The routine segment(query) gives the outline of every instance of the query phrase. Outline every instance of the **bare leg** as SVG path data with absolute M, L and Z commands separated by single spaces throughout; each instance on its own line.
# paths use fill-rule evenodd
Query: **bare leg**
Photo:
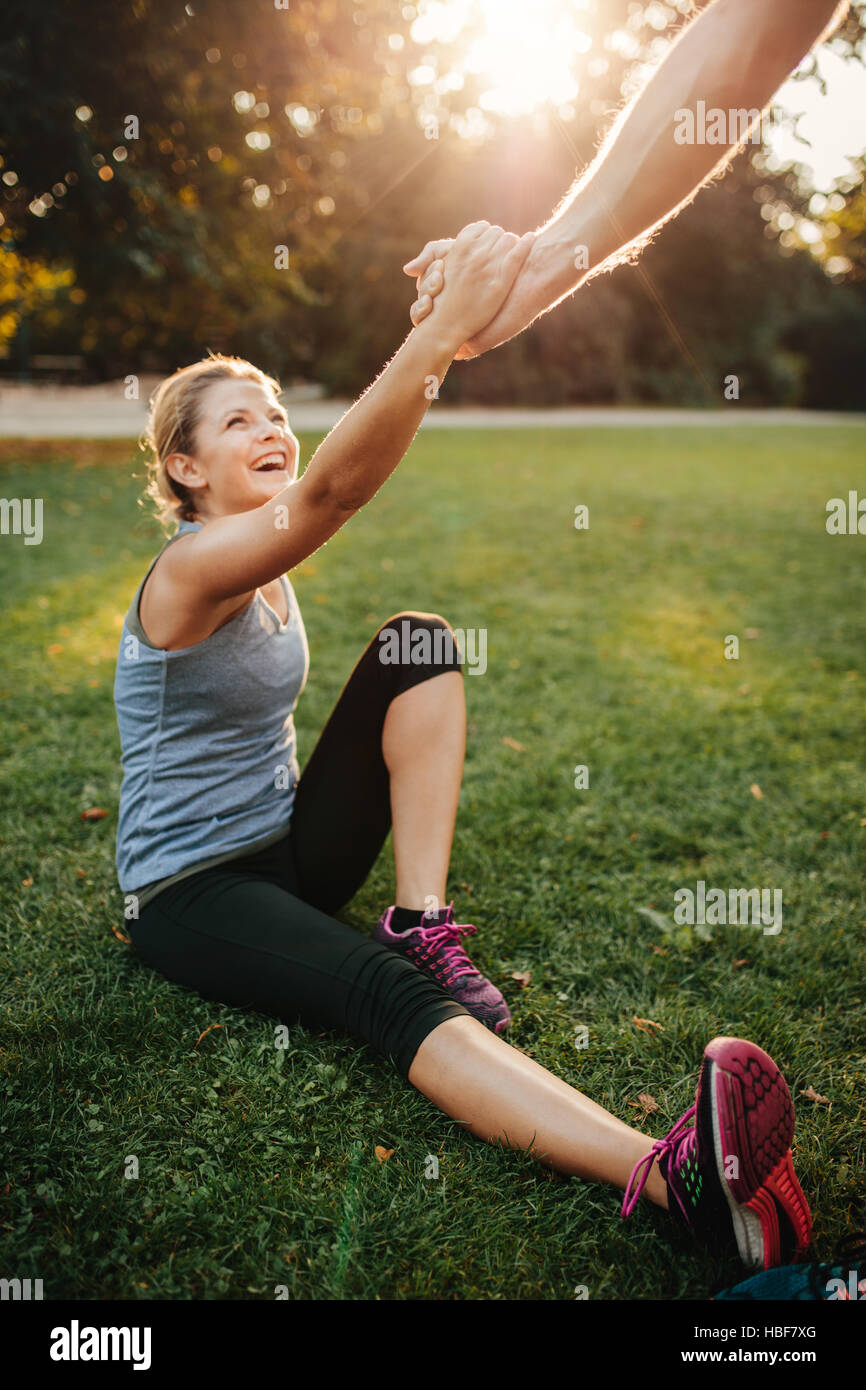
M 634 1165 L 651 1149 L 654 1140 L 628 1126 L 472 1018 L 463 1016 L 446 1020 L 425 1037 L 410 1067 L 409 1082 L 441 1109 L 486 1142 L 503 1142 L 509 1147 L 528 1149 L 544 1164 L 567 1175 L 608 1182 L 624 1189 Z M 667 1209 L 667 1188 L 656 1166 L 652 1167 L 644 1193 L 657 1204 Z
M 389 770 L 396 880 L 396 905 L 409 908 L 424 908 L 430 896 L 443 905 L 465 753 L 466 721 L 463 675 L 453 669 L 431 677 L 396 697 L 389 707 L 384 724 L 382 745 L 384 759 Z
M 427 1036 L 416 1054 L 409 1072 L 409 1082 L 443 1110 L 484 1140 L 531 1150 L 541 1161 L 565 1174 L 606 1181 L 624 1188 L 634 1165 L 651 1149 L 653 1141 L 622 1122 L 469 1016 L 446 1020 Z M 428 895 L 443 902 L 465 753 L 465 704 L 462 674 L 453 671 L 428 679 L 397 697 L 388 709 L 383 732 L 383 755 L 390 774 L 397 905 L 422 908 Z M 644 1190 L 653 1202 L 667 1208 L 666 1184 L 654 1167 Z

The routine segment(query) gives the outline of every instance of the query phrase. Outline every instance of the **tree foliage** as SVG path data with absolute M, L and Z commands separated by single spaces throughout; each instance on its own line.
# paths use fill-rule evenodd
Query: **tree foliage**
M 467 74 L 461 85 L 416 79 L 420 67 L 443 79 L 453 67 L 459 44 L 427 44 L 417 37 L 417 6 L 390 0 L 256 0 L 81 0 L 76 4 L 7 0 L 5 34 L 0 43 L 3 277 L 12 284 L 16 265 L 41 266 L 52 290 L 38 300 L 4 292 L 30 319 L 32 349 L 82 352 L 93 374 L 173 368 L 211 348 L 242 353 L 283 376 L 319 379 L 336 391 L 355 392 L 370 380 L 407 330 L 412 288 L 399 267 L 429 236 L 454 234 L 465 222 L 481 216 L 521 231 L 543 220 L 593 153 L 615 112 L 690 15 L 692 5 L 597 0 L 583 14 L 604 63 L 579 58 L 580 100 L 569 110 L 509 119 L 482 116 L 479 78 Z M 862 358 L 862 185 L 847 189 L 826 250 L 851 266 L 828 277 L 804 245 L 779 246 L 784 230 L 761 215 L 768 202 L 783 202 L 808 215 L 795 171 L 768 173 L 743 154 L 724 181 L 704 191 L 635 266 L 602 278 L 514 343 L 449 377 L 448 393 L 490 400 L 701 400 L 718 390 L 719 374 L 741 368 L 754 401 L 809 399 L 810 349 L 792 330 L 806 310 L 830 326 L 838 320 Z M 831 42 L 848 57 L 863 50 L 857 11 Z M 628 41 L 604 45 L 616 31 Z

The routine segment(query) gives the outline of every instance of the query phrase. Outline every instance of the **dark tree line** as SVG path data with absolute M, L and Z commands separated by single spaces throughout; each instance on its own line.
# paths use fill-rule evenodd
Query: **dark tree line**
M 522 231 L 543 219 L 597 147 L 632 63 L 611 50 L 603 74 L 579 68 L 581 92 L 572 120 L 499 119 L 484 142 L 464 141 L 448 123 L 477 104 L 478 84 L 437 96 L 408 77 L 421 62 L 447 70 L 449 51 L 412 41 L 412 6 L 392 0 L 296 0 L 283 10 L 272 0 L 119 0 L 7 1 L 0 51 L 0 211 L 0 369 L 18 370 L 32 353 L 78 353 L 94 377 L 173 368 L 210 348 L 241 353 L 283 376 L 320 380 L 334 391 L 352 393 L 367 383 L 406 333 L 413 290 L 399 265 L 430 236 L 450 234 L 479 216 Z M 823 216 L 834 275 L 780 226 L 780 208 L 799 219 L 810 197 L 794 169 L 770 175 L 748 152 L 657 238 L 638 264 L 601 277 L 519 339 L 449 377 L 446 394 L 489 401 L 699 401 L 718 398 L 724 376 L 737 374 L 746 400 L 847 407 L 861 404 L 866 335 L 862 184 L 853 179 Z M 626 0 L 605 0 L 585 15 L 597 38 L 629 19 L 645 57 L 657 34 Z M 855 62 L 864 42 L 856 11 L 832 43 Z M 671 7 L 671 34 L 687 19 Z

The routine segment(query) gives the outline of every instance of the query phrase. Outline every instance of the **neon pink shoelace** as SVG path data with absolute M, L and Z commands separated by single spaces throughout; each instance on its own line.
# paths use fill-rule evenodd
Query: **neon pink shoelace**
M 435 952 L 440 952 L 446 968 L 446 977 L 449 982 L 463 975 L 478 973 L 468 958 L 461 939 L 465 935 L 474 934 L 477 930 L 476 926 L 469 924 L 457 924 L 451 921 L 421 929 L 425 948 L 419 958 L 425 959 Z M 453 906 L 453 902 L 449 907 L 449 914 Z
M 625 1190 L 621 1214 L 626 1219 L 634 1210 L 647 1182 L 653 1162 L 666 1155 L 674 1153 L 694 1127 L 688 1124 L 696 1112 L 696 1104 L 693 1104 L 680 1118 L 666 1136 L 654 1143 L 652 1148 L 634 1167 Z

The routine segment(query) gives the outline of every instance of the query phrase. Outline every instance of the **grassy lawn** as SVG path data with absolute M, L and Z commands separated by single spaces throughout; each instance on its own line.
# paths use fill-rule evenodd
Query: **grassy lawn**
M 864 956 L 866 538 L 826 534 L 825 502 L 863 484 L 863 428 L 427 432 L 376 500 L 292 577 L 306 621 L 313 669 L 297 715 L 302 766 L 355 660 L 379 623 L 405 607 L 441 612 L 457 627 L 487 629 L 487 674 L 465 676 L 471 733 L 449 885 L 459 920 L 477 923 L 472 958 L 506 991 L 515 1019 L 512 1042 L 627 1121 L 661 1137 L 692 1099 L 703 1045 L 718 1032 L 751 1035 L 780 1062 L 797 1102 L 797 1170 L 814 1210 L 816 1255 L 826 1258 L 841 1235 L 864 1227 L 866 1058 Z M 272 1019 L 210 1004 L 147 971 L 125 943 L 113 852 L 121 766 L 111 691 L 122 615 L 161 537 L 136 500 L 143 466 L 132 443 L 2 441 L 0 494 L 45 499 L 44 543 L 1 538 L 3 806 L 0 1274 L 43 1279 L 45 1298 L 272 1299 L 278 1284 L 300 1299 L 570 1299 L 579 1283 L 596 1299 L 706 1298 L 743 1276 L 741 1267 L 701 1251 L 648 1201 L 624 1224 L 615 1190 L 552 1174 L 524 1153 L 487 1147 L 434 1108 L 373 1052 L 350 1038 L 293 1028 L 288 1051 L 275 1050 Z M 751 925 L 673 928 L 674 891 L 703 879 L 708 886 L 782 889 L 785 919 L 776 936 Z M 343 917 L 367 933 L 393 895 L 389 852 Z M 574 507 L 589 506 L 589 529 L 574 529 Z M 740 637 L 739 660 L 724 659 L 729 634 Z M 427 1154 L 439 1157 L 439 1181 L 425 1178 Z M 576 765 L 589 767 L 589 788 L 574 788 Z M 128 1155 L 138 1156 L 138 1180 L 123 1176 Z M 91 806 L 108 810 L 104 820 L 81 820 Z M 658 1106 L 643 1118 L 642 1093 Z M 532 973 L 522 991 L 510 976 Z

